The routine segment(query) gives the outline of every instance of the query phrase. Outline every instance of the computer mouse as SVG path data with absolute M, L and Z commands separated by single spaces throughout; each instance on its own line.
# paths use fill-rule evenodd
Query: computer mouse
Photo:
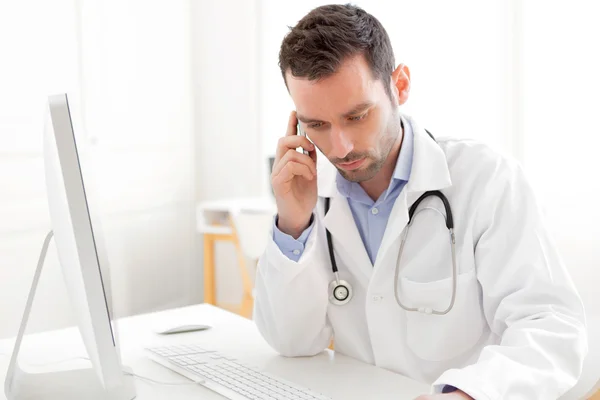
M 171 334 L 182 333 L 198 331 L 206 330 L 212 327 L 208 325 L 196 324 L 189 324 L 187 325 L 182 325 L 176 326 L 163 330 L 156 332 L 164 335 Z

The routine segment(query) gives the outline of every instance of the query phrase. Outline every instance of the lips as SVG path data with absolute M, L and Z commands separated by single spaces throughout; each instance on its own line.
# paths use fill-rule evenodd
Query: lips
M 365 162 L 365 158 L 358 160 L 348 163 L 338 163 L 337 165 L 341 168 L 345 170 L 353 170 L 358 168 Z

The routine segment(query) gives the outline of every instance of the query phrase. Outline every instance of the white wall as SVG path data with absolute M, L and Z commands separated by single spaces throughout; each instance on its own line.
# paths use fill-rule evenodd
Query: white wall
M 120 306 L 123 313 L 129 314 L 199 301 L 200 273 L 194 253 L 192 114 L 189 6 L 187 1 L 95 1 L 83 1 L 81 11 L 84 108 L 87 133 L 95 148 L 99 201 L 107 214 L 106 233 L 114 278 L 116 307 Z
M 261 135 L 257 135 L 258 127 L 258 109 L 257 54 L 259 50 L 256 39 L 256 1 L 230 0 L 226 1 L 191 1 L 193 53 L 194 128 L 196 143 L 196 165 L 197 199 L 209 200 L 232 196 L 247 196 L 260 193 L 260 189 L 255 183 L 261 179 L 258 166 L 261 161 L 260 146 Z
M 42 143 L 46 94 L 77 89 L 77 58 L 73 50 L 76 46 L 73 1 L 63 0 L 52 3 L 42 2 L 35 4 L 36 12 L 31 12 L 32 4 L 0 2 L 0 134 L 0 338 L 16 334 L 28 291 L 45 234 L 50 229 L 45 194 Z M 62 285 L 53 247 L 49 252 L 46 272 L 40 284 L 40 299 L 35 304 L 36 308 L 35 317 L 30 326 L 33 331 L 48 326 L 57 326 L 69 323 L 69 312 L 62 312 L 68 305 Z M 52 21 L 64 21 L 53 25 Z
M 191 1 L 192 52 L 193 56 L 194 127 L 195 144 L 196 197 L 198 201 L 261 195 L 267 186 L 268 164 L 261 151 L 262 134 L 259 125 L 259 90 L 262 85 L 258 78 L 258 56 L 260 51 L 257 34 L 258 22 L 258 0 L 233 0 L 219 1 Z M 241 282 L 233 246 L 226 243 L 219 243 L 216 250 L 217 274 L 217 296 L 219 302 L 233 304 L 240 302 Z
M 95 171 L 96 202 L 103 216 L 116 315 L 127 315 L 201 301 L 201 268 L 195 257 L 193 156 L 189 5 L 187 1 L 138 1 L 62 0 L 4 4 L 0 10 L 0 37 L 3 61 L 0 67 L 0 161 L 0 301 L 0 337 L 15 335 L 44 235 L 50 228 L 46 200 L 41 142 L 45 99 L 48 94 L 67 92 L 71 95 L 78 140 L 90 150 L 89 157 L 82 159 L 83 166 Z M 52 329 L 73 323 L 58 267 L 56 254 L 52 245 L 30 330 Z
M 600 317 L 600 298 L 598 292 L 600 281 L 600 209 L 596 200 L 600 197 L 600 181 L 597 176 L 600 171 L 600 126 L 597 119 L 600 108 L 600 54 L 598 50 L 600 3 L 587 1 L 551 2 L 532 0 L 523 3 L 524 39 L 522 52 L 523 90 L 523 144 L 524 164 L 544 205 L 550 227 L 565 261 L 591 313 Z

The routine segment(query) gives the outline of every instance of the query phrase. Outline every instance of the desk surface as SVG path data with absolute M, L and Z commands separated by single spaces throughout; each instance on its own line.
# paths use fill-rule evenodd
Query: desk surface
M 382 400 L 411 400 L 421 394 L 429 393 L 429 386 L 402 376 L 329 351 L 313 357 L 301 358 L 286 358 L 278 355 L 263 340 L 252 321 L 209 305 L 205 304 L 125 318 L 118 321 L 117 326 L 123 362 L 139 375 L 164 382 L 190 382 L 184 378 L 146 358 L 142 349 L 149 346 L 194 343 L 229 354 L 241 360 L 271 373 L 328 395 L 334 399 L 345 400 L 376 398 Z M 25 338 L 21 357 L 23 365 L 56 362 L 86 355 L 79 333 L 74 327 L 63 330 L 31 335 Z M 200 386 L 189 385 L 175 386 L 154 384 L 136 378 L 137 399 L 144 400 L 169 399 L 224 399 L 219 395 Z M 214 327 L 207 331 L 164 336 L 153 333 L 157 328 L 182 323 L 206 323 Z M 0 340 L 0 376 L 3 384 L 14 340 Z M 65 368 L 69 363 L 51 365 L 52 369 Z M 0 399 L 5 400 L 3 390 Z

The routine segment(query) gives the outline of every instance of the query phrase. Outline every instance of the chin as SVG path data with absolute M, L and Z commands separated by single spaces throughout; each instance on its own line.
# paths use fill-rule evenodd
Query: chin
M 374 173 L 369 169 L 369 165 L 355 170 L 349 171 L 338 168 L 338 170 L 345 179 L 349 181 L 358 183 L 366 181 L 372 179 L 376 172 Z

